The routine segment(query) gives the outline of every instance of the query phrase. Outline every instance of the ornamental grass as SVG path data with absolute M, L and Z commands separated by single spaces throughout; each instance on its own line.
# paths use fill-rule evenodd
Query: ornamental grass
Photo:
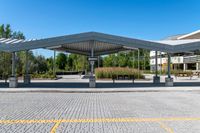
M 135 78 L 135 80 L 136 78 L 137 80 L 139 75 L 139 79 L 144 79 L 144 77 L 140 71 L 139 73 L 137 69 L 136 69 L 124 67 L 103 67 L 101 68 L 96 68 L 95 71 L 95 75 L 97 79 L 112 79 L 113 76 L 124 75 L 130 76 L 134 76 Z

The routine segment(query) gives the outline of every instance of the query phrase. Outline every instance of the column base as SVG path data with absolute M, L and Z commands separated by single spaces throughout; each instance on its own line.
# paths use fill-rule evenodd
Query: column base
M 89 81 L 89 87 L 91 88 L 95 88 L 96 86 L 96 81 L 95 76 L 90 76 Z
M 31 76 L 29 75 L 25 75 L 24 78 L 24 84 L 30 84 L 31 78 Z
M 153 79 L 153 83 L 156 84 L 160 83 L 160 77 L 158 76 L 154 76 Z
M 18 86 L 18 81 L 17 77 L 10 77 L 9 80 L 9 88 L 17 88 Z
M 169 77 L 165 78 L 165 86 L 168 87 L 172 87 L 174 85 L 173 82 L 173 78 L 167 78 Z

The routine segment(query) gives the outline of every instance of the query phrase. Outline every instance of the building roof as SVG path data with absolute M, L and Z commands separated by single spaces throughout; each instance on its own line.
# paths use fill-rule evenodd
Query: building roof
M 173 46 L 184 44 L 192 43 L 196 42 L 200 42 L 200 39 L 188 39 L 184 40 L 168 40 L 154 41 L 156 42 L 164 44 L 172 45 Z
M 196 30 L 198 31 L 191 32 L 191 33 L 180 36 L 177 38 L 178 40 L 189 39 L 200 39 L 200 30 Z
M 169 37 L 162 39 L 165 40 L 178 40 L 176 39 L 182 36 L 186 34 L 177 34 L 179 35 L 167 36 Z
M 192 39 L 200 39 L 200 30 L 199 30 L 186 34 L 181 34 L 170 36 L 164 39 L 165 40 L 183 40 L 187 39 L 185 40 Z

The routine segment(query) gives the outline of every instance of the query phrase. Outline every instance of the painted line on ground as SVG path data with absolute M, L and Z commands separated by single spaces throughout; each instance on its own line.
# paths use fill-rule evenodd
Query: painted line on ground
M 162 122 L 158 122 L 161 128 L 163 129 L 168 133 L 174 133 L 173 129 L 169 127 L 165 124 Z
M 200 121 L 200 118 L 189 118 L 185 117 L 181 118 L 180 117 L 176 118 L 172 117 L 173 118 L 105 118 L 87 119 L 62 119 L 58 120 L 54 119 L 50 120 L 0 120 L 0 124 L 22 124 L 39 123 L 55 123 L 55 124 L 52 128 L 50 132 L 51 133 L 56 133 L 57 128 L 58 128 L 61 123 L 111 123 L 128 122 L 155 122 L 159 123 L 160 127 L 164 129 L 167 133 L 174 133 L 172 128 L 171 130 L 171 128 L 167 126 L 163 123 L 161 122 L 174 121 Z
M 0 124 L 17 124 L 21 123 L 23 124 L 28 123 L 26 124 L 33 123 L 94 123 L 103 122 L 107 123 L 112 122 L 154 122 L 171 121 L 200 121 L 200 118 L 189 118 L 185 117 L 181 118 L 177 117 L 179 118 L 104 118 L 88 119 L 62 119 L 58 120 L 54 119 L 50 120 L 0 120 Z
M 56 122 L 52 129 L 51 129 L 50 133 L 56 133 L 56 131 L 59 126 L 61 122 Z

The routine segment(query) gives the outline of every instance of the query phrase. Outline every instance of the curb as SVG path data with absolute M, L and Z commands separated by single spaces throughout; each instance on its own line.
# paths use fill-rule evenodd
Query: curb
M 134 92 L 138 93 L 147 92 L 200 92 L 200 90 L 196 89 L 198 90 L 191 89 L 185 90 L 187 89 L 183 90 L 179 90 L 175 89 L 177 90 L 170 89 L 166 90 L 167 89 L 163 90 L 57 90 L 53 89 L 55 90 L 0 90 L 0 93 L 121 93 Z

